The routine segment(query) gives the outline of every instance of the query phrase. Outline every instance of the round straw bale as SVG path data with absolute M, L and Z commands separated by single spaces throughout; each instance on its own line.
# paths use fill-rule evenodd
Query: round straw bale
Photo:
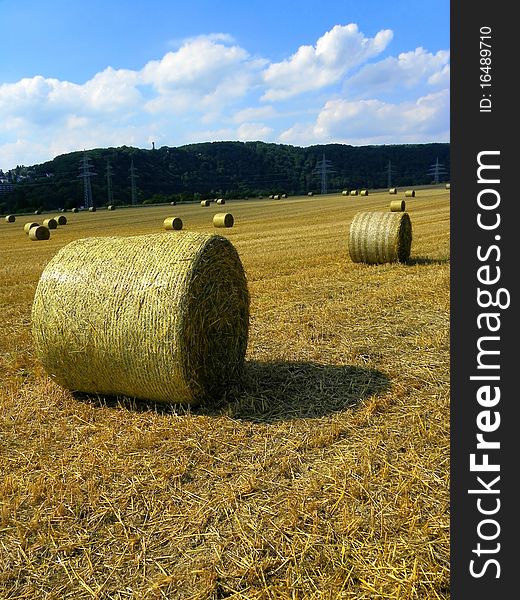
M 286 197 L 287 199 L 287 195 L 288 194 L 285 193 L 281 194 L 281 198 L 285 199 Z
M 15 215 L 10 214 L 5 216 L 5 221 L 9 223 L 15 222 L 16 218 L 15 219 Z
M 113 205 L 108 205 L 107 208 L 107 210 L 111 211 L 115 210 L 115 206 Z
M 171 206 L 176 206 L 176 201 L 173 201 L 171 202 L 170 203 Z
M 28 234 L 31 228 L 39 226 L 39 223 L 35 222 L 27 222 L 24 226 L 24 230 L 26 234 Z
M 70 210 L 74 213 L 78 213 L 79 211 L 80 210 L 76 207 L 75 207 Z
M 311 191 L 312 192 L 308 192 L 308 196 L 313 196 L 313 192 Z
M 210 206 L 210 201 L 208 200 L 202 200 L 201 202 L 201 206 L 203 207 L 207 207 Z
M 358 190 L 356 189 L 354 189 L 350 191 L 350 195 L 353 196 L 359 195 L 358 194 Z
M 225 204 L 225 199 L 219 198 L 221 199 L 217 199 L 216 203 L 217 205 L 221 205 Z
M 234 218 L 232 214 L 228 213 L 216 213 L 213 218 L 213 225 L 216 227 L 232 227 L 234 223 Z
M 347 196 L 349 195 L 349 190 L 347 189 L 348 190 L 343 190 L 342 193 L 342 195 Z
M 56 219 L 58 225 L 63 225 L 67 224 L 67 219 L 64 215 L 60 215 L 54 218 Z
M 349 239 L 349 253 L 353 262 L 361 262 L 371 264 L 380 264 L 390 262 L 405 262 L 409 259 L 412 237 L 412 228 L 410 218 L 407 212 L 363 212 L 356 214 L 350 226 Z
M 74 391 L 116 396 L 126 396 L 160 402 L 191 403 L 215 401 L 240 380 L 248 338 L 249 298 L 243 266 L 233 245 L 223 236 L 192 232 L 184 232 L 174 237 L 163 233 L 125 237 L 99 237 L 78 239 L 63 247 L 46 266 L 37 285 L 32 308 L 32 330 L 36 354 L 48 374 L 60 385 Z
M 395 195 L 396 193 L 397 195 L 397 188 L 390 188 L 389 190 L 389 194 Z
M 164 229 L 169 230 L 181 230 L 183 226 L 183 223 L 181 218 L 177 217 L 166 217 L 168 218 L 164 219 L 163 224 Z
M 277 199 L 276 200 L 280 199 L 280 196 L 281 195 L 277 194 L 273 196 L 273 199 Z
M 37 215 L 41 214 L 41 210 L 38 209 L 34 211 L 34 214 Z
M 368 195 L 368 191 L 367 189 L 363 189 L 360 191 L 360 195 L 362 196 L 366 196 Z
M 28 233 L 29 239 L 35 241 L 44 240 L 48 240 L 50 237 L 50 232 L 48 228 L 44 226 L 37 225 L 31 228 Z
M 274 199 L 274 195 L 272 193 L 270 196 L 269 194 L 269 199 Z M 311 195 L 310 193 L 309 195 Z
M 56 219 L 51 217 L 51 218 L 44 219 L 42 225 L 47 228 L 50 229 L 56 229 L 58 225 L 58 223 Z
M 405 211 L 405 200 L 392 200 L 390 203 L 390 211 L 393 212 L 400 212 Z
M 415 197 L 415 190 L 406 190 L 405 193 L 405 197 Z
M 446 183 L 445 187 L 446 189 L 450 189 L 450 183 Z
M 94 206 L 92 206 L 88 208 L 89 212 L 96 212 L 96 207 Z

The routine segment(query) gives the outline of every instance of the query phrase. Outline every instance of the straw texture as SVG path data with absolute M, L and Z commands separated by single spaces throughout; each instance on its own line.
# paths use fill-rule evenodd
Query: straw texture
M 9 223 L 15 222 L 16 219 L 14 215 L 8 215 L 5 217 L 5 221 Z
M 27 222 L 24 226 L 24 230 L 26 234 L 28 234 L 31 228 L 34 227 L 39 226 L 39 223 L 35 222 Z
M 395 212 L 400 212 L 405 211 L 405 208 L 406 204 L 404 200 L 392 200 L 390 203 L 390 211 Z
M 406 262 L 409 258 L 412 239 L 412 227 L 408 212 L 363 212 L 356 214 L 350 226 L 349 239 L 349 253 L 353 262 L 361 262 L 371 264 L 380 264 L 390 262 Z
M 216 213 L 213 218 L 213 223 L 215 227 L 232 227 L 234 223 L 234 218 L 232 214 L 228 213 Z
M 31 228 L 28 233 L 29 239 L 35 241 L 46 240 L 50 239 L 50 232 L 47 227 L 39 225 Z
M 405 193 L 405 197 L 415 197 L 415 190 L 406 190 Z
M 56 229 L 58 225 L 58 223 L 56 219 L 54 218 L 46 218 L 48 219 L 44 219 L 42 225 L 47 228 L 50 229 Z
M 56 220 L 58 225 L 63 225 L 67 224 L 67 218 L 63 215 L 62 215 L 55 217 Z
M 247 344 L 249 313 L 249 297 L 242 263 L 233 245 L 222 236 L 191 232 L 183 232 L 174 238 L 164 233 L 129 237 L 85 238 L 71 242 L 60 250 L 44 269 L 36 290 L 32 310 L 32 332 L 37 355 L 49 375 L 65 388 L 84 392 L 141 398 L 161 402 L 195 403 L 202 400 L 215 400 L 240 378 Z
M 166 217 L 168 218 L 164 219 L 163 224 L 164 229 L 169 230 L 181 230 L 183 226 L 183 223 L 181 218 L 177 217 Z

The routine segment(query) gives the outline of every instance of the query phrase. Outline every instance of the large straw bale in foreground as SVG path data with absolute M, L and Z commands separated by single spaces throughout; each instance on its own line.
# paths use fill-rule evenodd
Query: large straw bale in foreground
M 412 239 L 412 228 L 409 215 L 405 212 L 364 212 L 356 214 L 350 226 L 349 239 L 349 251 L 352 261 L 373 264 L 380 264 L 390 262 L 405 262 L 409 259 Z
M 247 284 L 241 261 L 233 245 L 222 236 L 191 232 L 182 232 L 175 238 L 165 233 L 127 237 L 95 237 L 76 240 L 63 247 L 44 269 L 36 290 L 32 310 L 32 330 L 37 355 L 49 375 L 65 388 L 83 392 L 136 397 L 154 401 L 191 403 L 218 398 L 239 379 L 247 345 L 249 306 Z

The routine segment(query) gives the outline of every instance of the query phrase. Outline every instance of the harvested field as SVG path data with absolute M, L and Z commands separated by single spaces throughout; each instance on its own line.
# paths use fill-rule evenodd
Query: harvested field
M 40 273 L 58 250 L 79 237 L 152 234 L 171 211 L 171 206 L 118 209 L 118 219 L 105 211 L 76 213 L 44 244 L 29 243 L 19 229 L 0 221 L 0 307 L 5 321 L 0 336 L 0 432 L 0 598 L 21 599 L 277 599 L 449 599 L 449 191 L 442 186 L 420 189 L 409 211 L 413 226 L 412 254 L 406 264 L 367 265 L 349 260 L 348 233 L 353 216 L 361 210 L 388 210 L 388 189 L 345 201 L 343 194 L 232 202 L 237 226 L 220 230 L 236 247 L 246 272 L 250 297 L 250 329 L 244 379 L 222 404 L 194 408 L 139 402 L 130 398 L 72 394 L 49 379 L 34 358 L 30 318 L 32 302 Z M 198 203 L 176 206 L 176 213 L 193 231 L 214 233 L 214 226 Z

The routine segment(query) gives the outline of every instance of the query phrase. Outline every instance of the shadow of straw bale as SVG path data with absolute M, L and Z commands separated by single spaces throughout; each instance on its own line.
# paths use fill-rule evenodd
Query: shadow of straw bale
M 234 419 L 268 423 L 294 419 L 317 418 L 354 407 L 364 398 L 386 391 L 389 387 L 389 379 L 379 371 L 362 367 L 325 365 L 316 363 L 296 362 L 268 362 L 246 361 L 242 382 L 234 387 L 218 402 L 211 401 L 195 406 L 158 403 L 121 396 L 111 396 L 74 392 L 75 399 L 100 407 L 107 407 L 138 412 L 153 411 L 160 414 L 220 416 L 224 414 Z
M 320 417 L 354 407 L 364 398 L 383 392 L 389 388 L 389 379 L 382 373 L 372 369 L 353 366 L 338 366 L 304 362 L 273 362 L 267 363 L 248 361 L 246 365 L 242 384 L 237 394 L 228 404 L 226 410 L 227 414 L 233 418 L 241 420 L 272 422 L 287 420 Z
M 414 257 L 409 259 L 404 263 L 406 266 L 425 265 L 429 265 L 433 264 L 440 265 L 445 264 L 450 262 L 450 258 L 445 258 L 435 259 L 424 257 Z

